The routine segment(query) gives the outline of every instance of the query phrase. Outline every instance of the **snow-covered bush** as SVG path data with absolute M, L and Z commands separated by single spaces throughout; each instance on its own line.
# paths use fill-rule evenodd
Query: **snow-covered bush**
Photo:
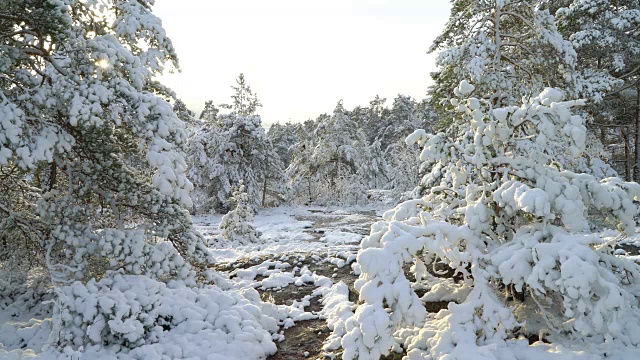
M 60 331 L 59 342 L 63 354 L 79 356 L 83 359 L 112 359 L 117 355 L 129 358 L 171 358 L 230 359 L 265 358 L 277 350 L 271 336 L 278 328 L 276 320 L 266 315 L 261 302 L 248 300 L 259 296 L 247 296 L 235 291 L 223 291 L 217 286 L 207 286 L 200 288 L 187 287 L 178 282 L 163 283 L 143 276 L 113 273 L 99 281 L 93 279 L 85 284 L 79 282 L 59 288 L 58 308 L 54 315 L 54 332 Z M 252 289 L 245 291 L 256 292 Z
M 235 243 L 244 244 L 252 243 L 258 241 L 258 234 L 253 225 L 254 214 L 249 202 L 248 196 L 245 190 L 244 184 L 241 183 L 238 187 L 234 188 L 232 196 L 229 201 L 234 204 L 234 208 L 222 217 L 219 227 L 220 228 L 222 237 Z
M 562 101 L 562 92 L 550 88 L 519 106 L 492 108 L 490 103 L 468 96 L 475 88 L 464 80 L 455 90 L 457 98 L 452 100 L 460 115 L 447 132 L 431 135 L 419 130 L 408 137 L 408 143 L 418 142 L 423 148 L 421 159 L 431 171 L 421 180 L 427 191 L 423 198 L 405 202 L 384 214 L 384 220 L 373 225 L 369 236 L 364 239 L 358 261 L 362 272 L 355 285 L 362 303 L 345 325 L 347 332 L 342 341 L 345 359 L 376 359 L 401 345 L 411 359 L 466 359 L 473 356 L 516 358 L 510 350 L 520 345 L 515 338 L 540 331 L 549 341 L 562 343 L 567 340 L 597 348 L 604 353 L 614 347 L 640 345 L 640 314 L 636 297 L 640 276 L 640 265 L 613 255 L 612 246 L 590 232 L 586 216 L 591 209 L 602 213 L 625 234 L 635 230 L 633 199 L 640 197 L 640 185 L 613 178 L 598 181 L 594 176 L 563 170 L 556 159 L 567 154 L 578 157 L 585 149 L 586 130 L 582 117 L 572 114 L 572 107 L 583 105 L 582 101 Z M 412 274 L 419 283 L 427 275 L 425 264 L 442 263 L 455 270 L 469 293 L 464 301 L 434 315 L 428 315 L 405 273 L 403 265 L 412 262 Z M 519 295 L 523 302 L 510 301 L 509 293 Z

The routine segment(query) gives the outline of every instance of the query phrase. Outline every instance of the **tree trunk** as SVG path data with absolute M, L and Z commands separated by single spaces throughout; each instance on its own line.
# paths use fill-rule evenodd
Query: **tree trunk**
M 631 153 L 629 143 L 629 139 L 628 132 L 627 128 L 621 126 L 620 130 L 621 134 L 624 144 L 625 168 L 625 177 L 626 181 L 632 181 L 631 174 Z
M 635 126 L 635 144 L 634 178 L 635 182 L 640 180 L 640 83 L 636 87 L 637 92 L 636 93 L 636 97 Z
M 55 160 L 51 162 L 50 166 L 49 181 L 47 191 L 51 191 L 54 188 L 57 177 L 57 165 L 55 161 Z
M 267 190 L 268 178 L 266 175 L 264 178 L 263 187 L 262 201 L 262 205 L 263 209 L 265 207 L 266 195 Z

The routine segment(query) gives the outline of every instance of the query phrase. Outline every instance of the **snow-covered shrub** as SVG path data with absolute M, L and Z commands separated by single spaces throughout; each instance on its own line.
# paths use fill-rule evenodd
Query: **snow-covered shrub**
M 47 302 L 53 298 L 53 294 L 51 280 L 48 274 L 40 268 L 30 272 L 24 272 L 22 267 L 12 268 L 6 265 L 6 268 L 0 268 L 0 310 L 14 316 L 27 312 L 46 302 L 48 303 L 42 307 L 44 311 L 51 309 L 53 303 Z
M 244 184 L 241 183 L 238 187 L 234 188 L 232 197 L 230 198 L 230 202 L 235 204 L 234 208 L 222 217 L 219 227 L 220 228 L 222 237 L 235 243 L 244 244 L 252 243 L 258 241 L 258 234 L 253 225 L 254 214 L 249 202 L 248 196 L 245 190 Z
M 81 349 L 82 359 L 114 358 L 115 354 L 129 358 L 166 358 L 231 359 L 265 358 L 277 350 L 270 334 L 278 329 L 276 320 L 264 314 L 261 302 L 247 300 L 258 296 L 247 296 L 235 291 L 222 291 L 218 286 L 207 286 L 200 288 L 187 287 L 178 282 L 160 282 L 145 276 L 112 273 L 99 281 L 91 280 L 85 284 L 78 282 L 59 288 L 58 308 L 54 315 L 54 332 L 60 331 L 59 344 L 67 354 Z
M 517 336 L 541 330 L 549 341 L 589 344 L 605 352 L 612 347 L 640 345 L 640 314 L 636 297 L 640 276 L 640 266 L 631 261 L 614 256 L 611 245 L 590 232 L 586 216 L 591 209 L 602 213 L 623 232 L 632 233 L 635 229 L 633 200 L 640 196 L 640 185 L 611 178 L 599 181 L 591 175 L 563 170 L 556 159 L 567 154 L 578 157 L 585 149 L 586 130 L 582 117 L 572 114 L 572 107 L 583 105 L 582 101 L 561 102 L 562 92 L 549 88 L 521 105 L 492 109 L 489 103 L 468 96 L 475 88 L 464 80 L 456 89 L 457 99 L 452 100 L 460 115 L 447 132 L 431 135 L 419 130 L 407 138 L 408 143 L 418 142 L 423 148 L 421 158 L 431 170 L 421 181 L 427 192 L 422 198 L 405 202 L 384 214 L 384 220 L 373 225 L 369 236 L 363 240 L 358 260 L 362 272 L 355 285 L 363 302 L 345 325 L 347 332 L 342 341 L 345 359 L 377 359 L 393 347 L 402 346 L 410 359 L 468 359 L 471 354 L 493 359 L 499 351 L 505 359 L 517 357 L 509 350 L 518 346 Z M 456 272 L 469 293 L 464 301 L 434 315 L 428 315 L 405 273 L 403 264 L 414 262 L 411 271 L 418 282 L 426 276 L 426 264 L 437 262 L 446 264 Z M 525 302 L 510 302 L 507 292 L 519 294 Z M 543 324 L 538 327 L 522 321 L 535 318 Z

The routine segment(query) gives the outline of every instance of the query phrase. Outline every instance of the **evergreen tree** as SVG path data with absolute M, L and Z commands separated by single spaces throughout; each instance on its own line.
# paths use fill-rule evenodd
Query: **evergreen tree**
M 288 181 L 286 174 L 286 168 L 279 156 L 270 139 L 265 139 L 264 156 L 262 160 L 257 159 L 257 166 L 262 166 L 261 172 L 262 184 L 261 195 L 262 193 L 261 207 L 273 206 L 277 206 L 285 202 L 287 198 L 287 189 L 286 185 Z
M 214 102 L 210 100 L 205 102 L 205 104 L 204 108 L 199 117 L 200 120 L 207 123 L 213 123 L 217 121 L 219 110 L 213 103 Z
M 499 354 L 506 358 L 517 358 L 517 337 L 539 332 L 535 321 L 542 321 L 547 340 L 554 342 L 573 340 L 575 345 L 603 355 L 621 347 L 639 345 L 638 322 L 640 315 L 635 289 L 640 282 L 640 266 L 632 261 L 614 256 L 612 245 L 590 231 L 587 215 L 592 211 L 603 214 L 624 233 L 634 233 L 636 208 L 632 201 L 640 196 L 640 185 L 612 178 L 599 181 L 592 176 L 558 169 L 557 156 L 568 151 L 576 156 L 585 150 L 586 129 L 584 119 L 571 113 L 574 107 L 584 105 L 584 101 L 562 101 L 562 91 L 549 88 L 518 106 L 494 108 L 492 99 L 471 98 L 475 88 L 464 80 L 455 91 L 459 98 L 454 103 L 460 112 L 447 132 L 429 135 L 419 129 L 406 140 L 410 143 L 416 142 L 424 148 L 421 157 L 431 170 L 422 181 L 428 189 L 424 197 L 402 203 L 384 215 L 384 221 L 373 225 L 370 237 L 364 238 L 358 260 L 362 273 L 355 286 L 363 303 L 346 323 L 347 334 L 343 337 L 344 359 L 377 359 L 399 341 L 410 358 L 439 358 L 466 359 L 471 354 Z M 436 298 L 441 286 L 452 286 L 449 291 L 461 294 L 460 304 L 452 304 L 436 316 L 427 316 L 422 302 L 413 289 L 427 277 L 427 265 L 434 266 L 436 262 L 446 265 L 462 278 L 460 282 L 447 285 L 445 278 L 424 297 Z M 417 283 L 413 286 L 406 276 L 403 264 L 413 262 L 411 272 Z
M 195 120 L 195 113 L 187 108 L 186 104 L 180 99 L 176 99 L 173 106 L 173 110 L 177 117 L 181 120 L 187 124 L 192 124 Z
M 294 145 L 299 142 L 304 134 L 302 130 L 303 125 L 301 124 L 287 122 L 283 125 L 276 123 L 271 126 L 266 135 L 273 145 L 274 150 L 278 155 L 283 164 L 284 168 L 288 167 L 292 160 Z
M 232 110 L 231 114 L 239 116 L 251 116 L 256 114 L 257 108 L 262 106 L 258 98 L 246 81 L 243 73 L 241 72 L 236 81 L 237 85 L 231 87 L 235 93 L 232 96 L 233 104 L 224 104 L 220 106 L 223 108 Z
M 343 105 L 342 101 L 339 101 L 332 116 L 322 115 L 317 119 L 317 124 L 312 136 L 302 141 L 298 146 L 291 164 L 287 170 L 294 196 L 300 200 L 324 203 L 330 203 L 343 202 L 337 199 L 346 199 L 352 203 L 367 197 L 364 190 L 367 178 L 371 178 L 373 174 L 367 173 L 371 168 L 365 166 L 370 159 L 366 137 L 363 131 L 351 117 Z
M 640 179 L 640 99 L 640 61 L 637 56 L 640 52 L 640 4 L 637 0 L 584 2 L 580 1 L 566 0 L 548 3 L 552 11 L 556 11 L 556 16 L 559 29 L 572 43 L 578 54 L 577 70 L 579 75 L 581 96 L 593 100 L 588 107 L 590 129 L 597 141 L 619 148 L 621 164 L 620 172 L 625 174 L 627 180 Z M 590 160 L 599 162 L 596 155 Z
M 177 67 L 177 57 L 170 41 L 146 2 L 115 2 L 105 6 L 75 2 L 44 2 L 21 0 L 1 4 L 0 71 L 0 187 L 0 237 L 12 243 L 10 248 L 32 266 L 46 266 L 55 284 L 85 280 L 97 272 L 116 270 L 152 276 L 183 276 L 189 272 L 186 260 L 205 260 L 207 252 L 199 235 L 193 231 L 186 207 L 191 205 L 190 192 L 192 185 L 187 178 L 183 151 L 187 135 L 168 102 L 171 92 L 152 79 L 168 65 Z M 152 172 L 130 166 L 133 158 L 144 159 Z
M 436 62 L 440 69 L 433 77 L 435 83 L 429 89 L 432 108 L 446 119 L 450 119 L 449 101 L 455 88 L 461 80 L 466 79 L 476 84 L 476 92 L 490 100 L 494 107 L 515 104 L 524 96 L 530 96 L 542 90 L 546 86 L 555 86 L 575 95 L 575 77 L 576 54 L 571 43 L 563 38 L 556 28 L 555 20 L 548 10 L 540 7 L 540 1 L 530 0 L 523 1 L 515 0 L 453 0 L 451 14 L 443 32 L 435 40 L 429 52 L 439 51 Z
M 285 198 L 285 188 L 281 185 L 286 183 L 283 164 L 268 138 L 262 125 L 260 116 L 255 114 L 255 110 L 260 104 L 242 75 L 238 78 L 238 86 L 233 88 L 235 93 L 232 97 L 235 103 L 224 107 L 231 109 L 231 113 L 220 115 L 211 101 L 207 102 L 201 115 L 202 123 L 194 127 L 189 142 L 188 157 L 191 162 L 189 172 L 190 177 L 195 183 L 195 211 L 204 212 L 213 210 L 227 211 L 229 206 L 228 200 L 232 193 L 232 184 L 243 183 L 251 205 L 256 206 L 281 203 Z
M 242 181 L 239 186 L 234 187 L 232 196 L 228 200 L 235 205 L 232 210 L 222 217 L 219 227 L 221 231 L 221 235 L 227 240 L 243 245 L 256 242 L 258 239 L 258 234 L 252 224 L 254 216 L 248 197 Z
M 260 305 L 236 293 L 225 292 L 214 286 L 196 286 L 195 265 L 212 260 L 201 235 L 194 231 L 187 208 L 192 205 L 189 193 L 193 187 L 187 178 L 184 152 L 187 139 L 183 125 L 169 103 L 173 93 L 155 80 L 167 66 L 177 67 L 177 55 L 158 18 L 151 13 L 153 1 L 49 1 L 15 0 L 0 2 L 0 249 L 0 267 L 4 270 L 35 274 L 44 269 L 55 287 L 51 336 L 44 358 L 115 358 L 174 357 L 179 347 L 181 356 L 199 358 L 198 347 L 182 347 L 197 334 L 206 334 L 199 343 L 205 349 L 226 353 L 219 344 L 239 344 L 248 337 L 260 338 L 251 355 L 265 358 L 276 350 L 268 330 L 275 331 L 275 320 L 246 312 L 243 304 Z M 200 314 L 212 308 L 221 310 L 197 321 L 189 314 Z M 239 328 L 231 336 L 220 329 L 219 322 Z M 7 258 L 22 260 L 7 269 Z M 143 159 L 148 165 L 141 167 L 131 165 Z M 239 329 L 242 322 L 250 331 Z

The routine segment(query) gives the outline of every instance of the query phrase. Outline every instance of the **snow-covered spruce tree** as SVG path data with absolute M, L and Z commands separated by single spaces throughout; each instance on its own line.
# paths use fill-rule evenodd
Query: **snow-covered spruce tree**
M 450 18 L 443 31 L 435 40 L 430 51 L 439 51 L 436 62 L 440 69 L 434 75 L 434 85 L 430 86 L 431 105 L 445 121 L 450 119 L 450 99 L 454 89 L 463 78 L 476 84 L 476 93 L 491 101 L 494 107 L 517 104 L 523 96 L 530 96 L 541 91 L 546 86 L 553 86 L 566 91 L 574 91 L 574 70 L 576 62 L 576 54 L 571 43 L 563 38 L 557 29 L 553 17 L 548 10 L 541 8 L 539 0 L 453 0 Z
M 153 1 L 10 0 L 0 2 L 0 237 L 2 280 L 6 270 L 21 272 L 44 270 L 48 272 L 56 294 L 49 350 L 43 357 L 84 359 L 205 357 L 219 354 L 232 358 L 265 357 L 276 351 L 269 332 L 276 328 L 275 321 L 262 315 L 259 300 L 248 300 L 238 293 L 224 292 L 214 286 L 194 287 L 194 263 L 208 261 L 210 257 L 185 208 L 191 205 L 184 153 L 185 132 L 168 101 L 173 93 L 152 79 L 168 66 L 177 66 L 177 56 L 157 17 L 151 11 Z M 154 174 L 130 165 L 130 158 L 144 158 Z M 196 342 L 199 346 L 185 347 Z
M 403 346 L 409 359 L 467 359 L 473 356 L 485 358 L 515 358 L 528 348 L 528 340 L 515 340 L 518 336 L 541 332 L 548 341 L 610 353 L 623 347 L 640 345 L 640 314 L 635 290 L 640 282 L 640 266 L 632 261 L 613 255 L 612 244 L 590 232 L 586 216 L 591 209 L 603 213 L 624 233 L 634 233 L 635 201 L 640 194 L 640 185 L 611 178 L 599 181 L 592 176 L 563 170 L 556 159 L 557 144 L 561 144 L 577 157 L 584 150 L 586 130 L 582 117 L 572 114 L 572 107 L 583 105 L 583 101 L 561 102 L 562 92 L 549 88 L 519 106 L 492 108 L 491 101 L 469 97 L 475 88 L 464 80 L 455 91 L 458 98 L 451 101 L 459 112 L 448 132 L 431 135 L 419 130 L 406 139 L 423 145 L 421 157 L 431 169 L 423 181 L 430 189 L 423 198 L 407 201 L 384 214 L 384 220 L 373 225 L 369 236 L 363 240 L 358 262 L 362 272 L 355 285 L 362 303 L 346 324 L 347 334 L 343 337 L 344 359 L 376 359 L 398 345 Z M 403 264 L 412 262 L 412 274 L 418 283 L 428 276 L 425 264 L 444 263 L 463 279 L 457 286 L 461 299 L 436 315 L 428 314 L 403 270 Z M 523 302 L 508 299 L 506 288 L 525 297 Z M 437 283 L 430 291 L 437 292 Z M 538 345 L 537 352 L 547 345 Z M 428 292 L 426 298 L 437 296 Z
M 252 223 L 254 216 L 253 210 L 250 205 L 249 199 L 244 186 L 241 181 L 240 186 L 234 187 L 232 196 L 228 201 L 235 205 L 233 209 L 222 217 L 219 227 L 223 238 L 234 243 L 244 245 L 258 241 L 258 235 Z

